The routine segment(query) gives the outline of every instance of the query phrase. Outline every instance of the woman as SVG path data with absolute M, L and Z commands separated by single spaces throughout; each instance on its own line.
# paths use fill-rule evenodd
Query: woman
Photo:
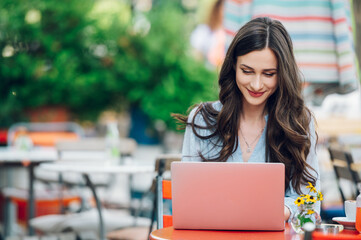
M 257 18 L 247 23 L 239 30 L 229 48 L 219 76 L 219 84 L 220 88 L 219 101 L 204 103 L 193 109 L 188 117 L 177 114 L 173 116 L 182 123 L 186 124 L 186 128 L 182 152 L 184 161 L 217 161 L 240 162 L 282 162 L 285 166 L 285 204 L 284 213 L 286 222 L 290 218 L 297 208 L 294 202 L 300 195 L 309 193 L 306 187 L 310 181 L 319 191 L 320 185 L 315 147 L 317 140 L 312 115 L 305 105 L 301 95 L 302 83 L 300 73 L 295 61 L 291 39 L 284 27 L 279 21 L 268 18 Z M 318 201 L 316 208 L 319 212 L 320 206 Z

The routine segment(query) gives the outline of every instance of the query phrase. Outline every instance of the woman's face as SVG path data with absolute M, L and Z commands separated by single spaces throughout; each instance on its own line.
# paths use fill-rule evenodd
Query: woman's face
M 245 55 L 237 57 L 236 70 L 236 81 L 238 87 L 242 93 L 243 97 L 243 104 L 248 104 L 251 106 L 255 106 L 264 107 L 266 103 L 268 98 L 274 93 L 277 87 L 277 66 L 278 64 L 277 59 L 273 51 L 268 48 L 258 51 L 253 51 Z

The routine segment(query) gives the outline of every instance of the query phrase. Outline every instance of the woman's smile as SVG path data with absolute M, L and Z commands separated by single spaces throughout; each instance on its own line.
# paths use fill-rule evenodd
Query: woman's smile
M 249 93 L 252 97 L 257 97 L 255 98 L 260 97 L 266 92 L 255 92 L 248 89 L 247 89 Z

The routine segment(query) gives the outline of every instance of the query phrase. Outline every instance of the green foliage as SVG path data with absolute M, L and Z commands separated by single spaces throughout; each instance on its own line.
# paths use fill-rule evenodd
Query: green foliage
M 138 86 L 127 93 L 127 98 L 135 102 L 139 103 L 140 107 L 153 119 L 160 119 L 165 121 L 169 127 L 175 128 L 174 122 L 170 117 L 170 112 L 185 113 L 190 106 L 201 101 L 213 100 L 217 97 L 216 78 L 216 73 L 205 68 L 203 63 L 195 60 L 189 55 L 188 38 L 189 32 L 185 25 L 185 15 L 177 8 L 162 5 L 164 6 L 152 10 L 147 17 L 151 23 L 151 27 L 149 33 L 145 36 L 137 35 L 132 37 L 131 41 L 134 48 L 135 56 L 140 66 L 124 68 L 128 70 L 125 74 L 133 75 L 137 80 Z
M 156 6 L 148 13 L 131 12 L 131 7 L 124 2 L 113 0 L 66 0 L 62 1 L 48 0 L 15 1 L 1 0 L 0 5 L 0 88 L 0 126 L 8 126 L 24 117 L 21 113 L 26 109 L 46 105 L 62 105 L 68 107 L 77 119 L 95 120 L 102 110 L 112 108 L 117 109 L 132 106 L 140 107 L 152 120 L 161 119 L 171 128 L 176 128 L 170 116 L 172 112 L 185 113 L 189 106 L 200 101 L 215 100 L 217 95 L 216 80 L 216 73 L 205 68 L 202 62 L 198 62 L 191 57 L 188 42 L 189 33 L 191 29 L 187 16 L 178 6 L 164 2 Z
M 305 223 L 309 222 L 313 223 L 313 220 L 311 218 L 311 214 L 306 214 L 308 213 L 304 212 L 300 214 L 296 217 L 300 220 L 300 226 L 303 227 Z

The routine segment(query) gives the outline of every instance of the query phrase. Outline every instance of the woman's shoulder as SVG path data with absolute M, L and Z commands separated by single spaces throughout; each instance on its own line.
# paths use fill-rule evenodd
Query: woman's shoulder
M 308 108 L 306 106 L 305 111 L 304 118 L 306 119 L 306 123 L 308 123 L 309 131 L 315 131 L 315 125 L 317 125 L 317 122 L 313 112 Z
M 194 123 L 198 125 L 204 125 L 205 121 L 204 118 L 204 114 L 200 112 L 208 113 L 210 109 L 213 111 L 219 112 L 222 108 L 223 105 L 222 105 L 220 101 L 215 101 L 213 102 L 207 102 L 201 103 L 195 106 L 191 111 L 188 117 L 188 121 L 189 123 L 193 121 L 194 118 Z
M 211 103 L 212 105 L 215 110 L 220 111 L 221 110 L 223 106 L 221 102 L 218 100 L 219 101 L 215 101 Z
M 315 135 L 316 133 L 317 122 L 316 119 L 312 113 L 310 111 L 309 118 L 309 131 L 311 136 Z

